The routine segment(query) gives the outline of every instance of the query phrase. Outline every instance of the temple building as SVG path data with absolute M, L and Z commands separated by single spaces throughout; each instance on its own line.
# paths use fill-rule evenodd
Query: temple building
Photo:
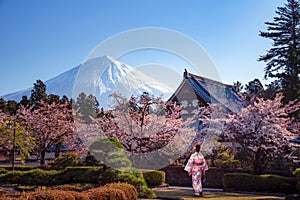
M 192 116 L 198 112 L 199 107 L 206 106 L 211 103 L 218 103 L 224 106 L 226 111 L 233 112 L 239 112 L 242 107 L 242 102 L 241 97 L 232 85 L 223 84 L 223 83 L 196 75 L 188 72 L 185 70 L 182 81 L 177 89 L 174 93 L 169 99 L 169 101 L 176 102 L 180 104 L 183 108 L 182 113 L 183 118 Z M 191 148 L 199 141 L 203 142 L 207 145 L 214 145 L 210 143 L 217 140 L 227 147 L 233 148 L 233 150 L 241 148 L 241 145 L 233 141 L 231 141 L 225 138 L 221 138 L 219 134 L 215 133 L 204 133 L 201 131 L 203 128 L 202 122 L 198 120 L 194 122 L 193 126 L 195 127 L 196 134 L 190 147 Z
M 183 115 L 190 115 L 196 113 L 199 107 L 207 105 L 209 103 L 220 103 L 224 106 L 230 111 L 234 112 L 238 112 L 241 107 L 241 98 L 232 85 L 223 84 L 223 83 L 206 78 L 190 73 L 185 70 L 182 81 L 177 89 L 174 93 L 169 99 L 169 101 L 176 102 L 180 103 L 183 107 Z

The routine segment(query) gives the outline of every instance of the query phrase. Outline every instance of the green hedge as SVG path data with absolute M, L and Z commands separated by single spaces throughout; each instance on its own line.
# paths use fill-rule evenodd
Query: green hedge
M 139 173 L 135 174 L 131 174 L 126 172 L 122 172 L 112 169 L 107 169 L 102 175 L 102 185 L 104 185 L 113 182 L 123 182 L 128 183 L 132 185 L 134 185 L 138 192 L 140 197 L 153 198 L 156 196 L 154 192 L 148 187 L 146 182 L 145 180 Z
M 228 173 L 223 176 L 223 181 L 224 189 L 225 191 L 229 190 L 248 191 L 264 192 L 287 193 L 297 193 L 296 184 L 296 179 L 292 177 L 286 177 L 275 175 L 254 175 L 242 173 Z
M 297 168 L 293 173 L 298 179 L 299 181 L 300 179 L 300 168 Z
M 149 188 L 143 177 L 138 174 L 133 174 L 125 172 L 121 172 L 116 170 L 110 169 L 106 169 L 104 172 L 102 167 L 69 167 L 62 171 L 36 169 L 28 171 L 13 171 L 0 175 L 0 183 L 5 185 L 6 184 L 11 184 L 33 186 L 51 186 L 69 184 L 73 184 L 77 183 L 82 184 L 86 183 L 93 184 L 97 186 L 104 185 L 114 182 L 119 182 L 128 183 L 135 186 L 138 192 L 140 197 L 144 197 L 151 198 L 155 197 L 155 193 Z
M 297 182 L 296 187 L 299 194 L 300 192 L 300 168 L 298 168 L 292 173 L 296 176 Z
M 63 170 L 58 172 L 55 177 L 55 185 L 69 184 L 72 183 L 82 183 L 80 184 L 87 183 L 96 184 L 101 185 L 102 179 L 103 168 L 101 167 L 89 167 L 83 166 L 85 167 L 67 167 L 67 168 Z
M 43 190 L 39 190 L 32 192 L 20 193 L 12 192 L 8 192 L 0 194 L 0 199 L 12 199 L 10 200 L 19 199 L 30 199 L 51 200 L 55 199 L 60 200 L 113 200 L 111 199 L 118 200 L 138 200 L 138 194 L 134 186 L 124 183 L 113 183 L 103 186 L 105 187 L 99 187 L 88 190 L 83 192 L 69 191 L 55 189 Z
M 166 176 L 164 171 L 156 170 L 157 171 L 144 172 L 143 175 L 145 180 L 149 186 L 157 186 L 161 185 L 165 183 L 165 178 Z
M 7 170 L 4 168 L 0 167 L 0 174 L 7 173 Z
M 39 186 L 48 186 L 53 185 L 54 182 L 55 184 L 55 176 L 59 173 L 56 171 L 52 170 L 48 171 L 39 169 L 32 169 L 34 170 L 26 171 L 12 171 L 5 174 L 1 174 L 0 177 L 0 183 L 5 184 L 15 184 L 20 185 Z
M 34 169 L 42 168 L 42 166 L 30 166 L 16 165 L 18 166 L 14 166 L 14 170 L 19 171 L 28 171 Z M 12 166 L 7 166 L 9 165 L 5 166 L 7 165 L 3 166 L 1 164 L 0 168 L 2 168 L 8 171 L 11 171 L 12 170 Z

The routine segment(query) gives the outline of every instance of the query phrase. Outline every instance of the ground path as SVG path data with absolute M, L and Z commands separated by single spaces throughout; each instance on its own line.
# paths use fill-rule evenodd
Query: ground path
M 194 200 L 198 199 L 223 200 L 283 200 L 286 198 L 282 195 L 278 194 L 258 193 L 254 193 L 244 192 L 243 193 L 237 192 L 225 192 L 221 189 L 206 188 L 205 187 L 203 191 L 204 195 L 203 197 L 196 197 L 195 198 L 193 189 L 190 187 L 163 187 L 159 188 L 153 188 L 154 191 L 157 195 L 157 200 L 159 199 L 164 200 Z M 142 199 L 140 200 L 144 200 L 146 199 Z

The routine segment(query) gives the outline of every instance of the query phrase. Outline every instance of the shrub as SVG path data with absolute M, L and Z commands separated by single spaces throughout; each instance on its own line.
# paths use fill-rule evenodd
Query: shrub
M 36 199 L 45 200 L 95 200 L 137 200 L 138 196 L 137 192 L 134 186 L 124 183 L 113 183 L 107 185 L 103 187 L 95 188 L 82 192 L 70 191 L 54 189 L 44 190 L 38 190 L 34 192 L 20 193 L 10 192 L 6 192 L 0 193 L 1 199 L 17 199 L 38 200 Z
M 298 179 L 299 181 L 300 179 L 300 168 L 297 168 L 293 173 Z
M 0 182 L 3 184 L 18 184 L 38 186 L 48 186 L 70 184 L 74 183 L 83 184 L 88 184 L 103 185 L 108 184 L 114 182 L 120 182 L 127 183 L 133 185 L 137 190 L 140 197 L 152 198 L 155 197 L 155 193 L 148 187 L 143 177 L 139 174 L 132 174 L 125 172 L 121 172 L 116 170 L 110 169 L 103 171 L 103 168 L 99 167 L 68 167 L 62 171 L 49 170 L 49 171 L 38 169 L 33 170 L 24 172 L 16 171 L 9 172 L 5 174 L 0 174 Z
M 24 174 L 20 177 L 21 181 L 20 183 L 26 185 L 45 186 L 49 186 L 54 184 L 55 182 L 54 177 L 55 179 L 55 176 L 58 172 L 54 170 L 50 170 L 48 171 L 39 169 L 35 169 L 25 172 L 22 173 Z
M 79 192 L 83 191 L 82 187 L 81 187 L 78 185 L 64 184 L 66 185 L 59 185 L 51 188 L 51 189 L 58 190 L 71 191 L 75 191 Z
M 22 194 L 22 198 L 24 199 L 33 200 L 37 199 L 44 200 L 76 200 L 76 197 L 74 196 L 78 196 L 73 192 L 71 192 L 60 190 L 37 190 L 37 191 L 29 193 Z M 88 198 L 85 199 L 88 200 Z
M 254 191 L 284 193 L 291 193 L 296 192 L 296 186 L 295 188 L 296 182 L 294 178 L 292 178 L 284 177 L 276 175 L 259 175 L 261 176 L 241 173 L 229 173 L 224 175 L 223 180 L 224 190 L 231 190 L 229 189 L 244 191 Z
M 254 188 L 258 178 L 255 176 L 249 174 L 241 173 L 228 173 L 223 176 L 223 180 L 224 190 L 236 189 L 239 190 L 245 191 L 250 190 L 251 192 L 252 188 Z
M 101 164 L 101 162 L 99 161 L 92 155 L 91 154 L 89 151 L 88 154 L 85 158 L 83 164 L 86 166 L 100 166 Z
M 17 184 L 21 183 L 21 177 L 23 176 L 24 172 L 18 171 L 12 171 L 10 172 L 9 172 L 5 174 L 1 174 L 0 177 L 0 182 L 3 184 Z
M 12 171 L 5 174 L 1 174 L 0 177 L 0 182 L 3 184 L 16 184 L 20 185 L 21 184 L 25 185 L 44 186 L 52 185 L 54 182 L 53 178 L 54 178 L 57 173 L 57 171 L 47 171 L 39 169 L 33 169 L 35 170 L 25 171 Z
M 63 154 L 61 158 L 55 158 L 54 162 L 49 165 L 51 165 L 51 169 L 60 170 L 64 169 L 68 166 L 75 166 L 79 164 L 80 158 L 78 154 L 74 152 L 67 152 Z
M 95 188 L 91 189 L 86 192 L 90 200 L 127 200 L 125 192 L 123 190 L 114 188 L 106 187 L 102 187 L 98 188 Z M 128 200 L 130 200 L 129 198 Z
M 8 171 L 4 168 L 0 168 L 0 174 L 6 173 Z
M 261 182 L 260 189 L 263 191 L 277 192 L 288 193 L 293 193 L 296 189 L 295 187 L 296 183 L 295 179 L 291 178 L 289 178 L 277 175 L 260 175 L 259 178 L 260 184 Z
M 123 190 L 125 194 L 127 199 L 132 200 L 137 200 L 138 198 L 138 193 L 135 187 L 132 185 L 124 183 L 112 183 L 107 185 L 104 187 L 116 188 L 114 189 L 119 189 Z
M 155 198 L 156 196 L 154 192 L 149 188 L 148 187 L 146 182 L 144 178 L 139 176 L 139 174 L 136 175 L 124 172 L 122 172 L 112 169 L 107 169 L 102 175 L 102 185 L 103 185 L 114 182 L 120 182 L 127 183 L 133 185 L 137 189 L 139 196 L 139 197 L 148 198 Z
M 223 161 L 220 159 L 215 159 L 214 161 L 214 165 L 219 168 L 222 168 L 223 166 Z
M 123 146 L 116 138 L 112 137 L 100 137 L 99 139 L 94 142 L 89 146 L 89 150 L 93 156 L 101 162 L 101 163 L 113 168 L 119 169 L 122 168 L 131 167 L 132 163 L 131 162 L 127 157 L 123 150 L 124 148 Z
M 165 183 L 165 172 L 163 171 L 155 170 L 157 171 L 152 171 L 144 173 L 143 174 L 144 178 L 146 182 L 149 186 L 156 186 L 161 185 Z
M 296 188 L 299 194 L 300 192 L 300 168 L 297 168 L 293 173 L 296 177 L 297 181 Z
M 102 167 L 91 167 L 83 166 L 81 167 L 68 167 L 64 170 L 57 174 L 56 183 L 57 184 L 62 184 L 81 183 L 85 183 L 100 184 L 102 179 L 102 175 L 103 169 Z
M 231 169 L 232 168 L 236 168 L 240 167 L 241 163 L 239 160 L 232 160 L 230 164 Z
M 4 190 L 0 190 L 0 194 L 1 200 L 7 200 L 20 199 L 21 195 L 20 193 L 12 191 Z
M 40 168 L 44 166 L 26 166 L 18 165 L 14 167 L 14 170 L 17 171 L 28 171 L 34 169 Z M 4 170 L 11 171 L 12 169 L 12 167 L 10 166 L 1 166 L 1 168 L 6 169 Z

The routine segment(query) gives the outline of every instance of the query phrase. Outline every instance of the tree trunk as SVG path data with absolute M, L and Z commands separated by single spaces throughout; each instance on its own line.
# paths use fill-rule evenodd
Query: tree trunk
M 263 153 L 259 150 L 258 150 L 255 155 L 255 157 L 253 161 L 253 166 L 254 174 L 259 175 L 263 173 L 264 171 L 264 167 L 265 163 Z
M 56 144 L 55 153 L 55 158 L 58 158 L 60 154 L 60 150 L 62 145 L 62 142 L 60 142 Z
M 44 149 L 41 153 L 40 165 L 44 165 L 45 163 L 45 155 L 46 151 Z

